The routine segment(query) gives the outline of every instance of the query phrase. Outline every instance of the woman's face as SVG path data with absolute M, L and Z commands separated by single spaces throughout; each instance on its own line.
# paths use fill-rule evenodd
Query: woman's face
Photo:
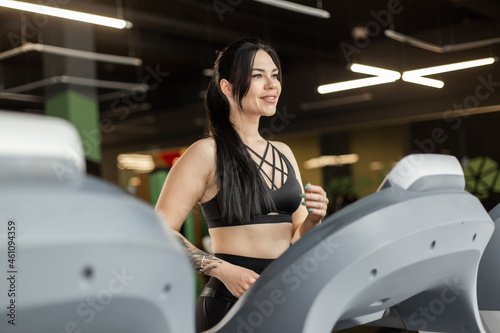
M 247 93 L 242 100 L 242 109 L 244 113 L 248 114 L 250 113 L 262 116 L 271 116 L 275 114 L 278 101 L 281 91 L 281 84 L 278 79 L 280 74 L 277 67 L 267 52 L 262 50 L 258 50 L 255 55 L 254 61 L 251 74 L 252 75 L 250 87 Z

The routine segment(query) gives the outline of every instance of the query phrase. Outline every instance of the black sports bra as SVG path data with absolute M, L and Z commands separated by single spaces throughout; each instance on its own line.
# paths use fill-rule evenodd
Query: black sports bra
M 287 158 L 273 145 L 269 141 L 263 156 L 261 156 L 248 146 L 247 147 L 249 151 L 259 157 L 261 161 L 258 165 L 262 175 L 270 182 L 271 188 L 267 188 L 271 197 L 275 204 L 276 212 L 269 212 L 265 215 L 253 216 L 247 223 L 240 221 L 229 224 L 228 221 L 222 219 L 218 202 L 219 193 L 207 202 L 200 204 L 201 209 L 209 228 L 214 228 L 249 224 L 292 222 L 292 215 L 300 205 L 302 189 L 295 175 L 293 167 Z M 271 176 L 264 172 L 263 168 L 264 162 L 272 167 Z M 272 155 L 272 164 L 265 159 L 269 153 Z M 277 178 L 282 178 L 279 184 Z M 278 177 L 274 176 L 278 173 Z M 271 152 L 268 151 L 271 147 Z

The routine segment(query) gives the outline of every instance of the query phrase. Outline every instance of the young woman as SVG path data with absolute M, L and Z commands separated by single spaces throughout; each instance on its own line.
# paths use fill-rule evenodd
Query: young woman
M 173 166 L 167 177 L 156 207 L 165 217 L 185 248 L 195 270 L 211 277 L 196 303 L 196 321 L 197 331 L 207 330 L 220 321 L 234 303 L 256 280 L 267 265 L 282 254 L 291 244 L 320 222 L 326 213 L 328 200 L 322 187 L 307 183 L 303 192 L 299 168 L 292 152 L 288 146 L 280 142 L 269 142 L 260 135 L 258 129 L 260 116 L 274 116 L 281 91 L 281 67 L 275 49 L 254 39 L 242 39 L 231 44 L 218 54 L 214 67 L 214 74 L 207 91 L 205 103 L 208 112 L 210 136 L 194 143 Z M 214 255 L 208 254 L 196 248 L 178 232 L 189 213 L 198 202 L 209 227 Z

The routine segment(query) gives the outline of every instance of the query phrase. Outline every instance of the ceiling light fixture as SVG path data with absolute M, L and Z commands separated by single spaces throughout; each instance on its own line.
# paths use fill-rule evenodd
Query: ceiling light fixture
M 120 154 L 117 158 L 118 164 L 118 168 L 122 170 L 128 169 L 133 170 L 137 173 L 142 173 L 154 171 L 155 165 L 152 155 L 132 154 Z
M 371 66 L 363 65 L 355 63 L 351 65 L 350 70 L 357 73 L 365 74 L 370 75 L 374 75 L 374 77 L 340 82 L 324 85 L 319 86 L 317 89 L 320 94 L 324 94 L 358 88 L 376 85 L 393 82 L 398 80 L 402 75 L 398 72 L 394 71 Z
M 351 164 L 358 162 L 359 158 L 359 154 L 348 154 L 344 155 L 325 155 L 315 158 L 310 159 L 304 162 L 304 168 L 308 169 L 319 168 L 327 166 L 339 166 Z
M 350 68 L 351 71 L 358 73 L 377 76 L 385 76 L 395 78 L 395 80 L 399 79 L 400 77 L 400 73 L 395 71 L 380 68 L 372 66 L 363 65 L 361 64 L 353 63 Z
M 254 1 L 292 11 L 308 15 L 327 19 L 330 18 L 330 13 L 324 9 L 312 7 L 307 6 L 288 1 L 282 0 L 254 0 Z
M 402 76 L 402 80 L 404 81 L 436 88 L 441 88 L 444 86 L 444 82 L 439 80 L 427 78 L 423 77 L 425 76 L 443 73 L 470 68 L 492 64 L 498 59 L 492 57 L 491 58 L 487 58 L 444 65 L 420 69 L 409 71 L 404 72 Z
M 0 6 L 3 7 L 25 11 L 45 15 L 62 18 L 88 23 L 110 27 L 120 29 L 128 29 L 133 26 L 131 22 L 123 20 L 91 14 L 58 8 L 54 7 L 35 4 L 10 0 L 0 0 Z
M 33 51 L 49 54 L 91 60 L 117 64 L 137 66 L 142 65 L 142 60 L 138 58 L 122 56 L 92 52 L 49 45 L 37 43 L 27 42 L 20 46 L 0 53 L 0 61 L 25 53 Z
M 489 46 L 500 42 L 500 37 L 477 41 L 469 42 L 458 44 L 449 44 L 441 46 L 420 40 L 400 33 L 389 29 L 384 31 L 385 35 L 390 38 L 397 41 L 404 43 L 426 50 L 438 53 L 443 53 L 466 50 L 483 47 Z

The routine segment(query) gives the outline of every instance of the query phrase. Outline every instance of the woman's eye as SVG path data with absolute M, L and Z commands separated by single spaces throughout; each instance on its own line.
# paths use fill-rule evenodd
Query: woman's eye
M 255 78 L 259 78 L 263 76 L 260 74 L 254 74 L 253 77 Z

